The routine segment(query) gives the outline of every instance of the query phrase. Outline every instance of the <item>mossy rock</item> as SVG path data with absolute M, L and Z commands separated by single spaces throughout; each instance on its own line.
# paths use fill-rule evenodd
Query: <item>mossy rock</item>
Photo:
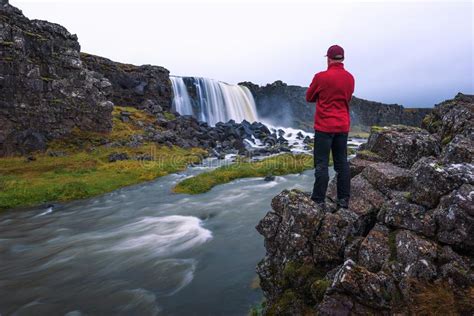
M 311 293 L 313 297 L 316 302 L 321 302 L 324 296 L 327 289 L 331 284 L 331 281 L 327 279 L 319 279 L 315 281 L 314 281 L 311 286 Z

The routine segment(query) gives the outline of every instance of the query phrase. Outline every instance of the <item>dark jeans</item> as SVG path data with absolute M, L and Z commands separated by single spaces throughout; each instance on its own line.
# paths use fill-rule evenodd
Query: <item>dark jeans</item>
M 337 174 L 337 200 L 345 200 L 348 202 L 350 195 L 350 172 L 347 160 L 347 143 L 348 133 L 328 133 L 316 131 L 315 130 L 314 149 L 315 181 L 312 196 L 312 198 L 315 202 L 320 203 L 324 202 L 328 185 L 329 177 L 328 170 L 330 151 L 332 151 L 333 160 L 334 164 L 334 168 Z

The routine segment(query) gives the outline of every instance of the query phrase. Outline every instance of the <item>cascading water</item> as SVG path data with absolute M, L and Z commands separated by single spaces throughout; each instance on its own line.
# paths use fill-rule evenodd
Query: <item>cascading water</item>
M 170 77 L 172 84 L 173 92 L 174 96 L 173 101 L 173 109 L 179 113 L 183 115 L 193 115 L 191 100 L 187 91 L 186 86 L 182 77 L 174 77 Z
M 198 119 L 214 126 L 218 122 L 226 122 L 232 119 L 238 122 L 245 120 L 251 122 L 258 121 L 258 117 L 254 100 L 250 90 L 246 87 L 237 85 L 233 85 L 206 78 L 197 78 L 191 77 L 185 79 L 191 81 L 196 90 L 196 96 L 194 106 L 185 83 L 182 77 L 171 77 L 174 95 L 173 106 L 178 113 L 185 115 L 193 115 Z

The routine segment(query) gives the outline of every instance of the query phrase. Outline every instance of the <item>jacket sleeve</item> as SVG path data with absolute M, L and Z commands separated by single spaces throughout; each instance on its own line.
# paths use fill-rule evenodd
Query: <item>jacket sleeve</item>
M 313 79 L 306 93 L 306 101 L 309 102 L 316 102 L 316 100 L 317 100 L 320 87 L 319 86 L 318 74 L 316 74 L 313 78 Z

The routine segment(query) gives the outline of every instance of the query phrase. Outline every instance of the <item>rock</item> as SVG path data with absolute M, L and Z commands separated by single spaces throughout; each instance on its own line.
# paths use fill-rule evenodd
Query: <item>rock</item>
M 436 138 L 428 132 L 418 128 L 403 126 L 391 126 L 393 127 L 377 129 L 372 132 L 364 149 L 377 154 L 383 161 L 392 163 L 403 168 L 409 168 L 422 157 L 427 156 L 438 156 L 440 151 L 440 147 Z
M 436 159 L 429 157 L 424 157 L 417 162 L 413 167 L 411 171 L 413 175 L 413 179 L 412 184 L 409 189 L 410 195 L 410 200 L 418 204 L 431 208 L 435 207 L 438 204 L 441 197 L 446 194 L 465 183 L 469 183 L 474 184 L 474 164 L 455 164 L 443 165 Z
M 116 104 L 136 107 L 149 113 L 155 115 L 171 109 L 172 95 L 171 83 L 169 79 L 169 71 L 162 67 L 148 65 L 138 66 L 127 64 L 118 63 L 105 58 L 85 53 L 81 53 L 80 57 L 85 67 L 90 70 L 102 74 L 110 83 L 110 94 L 111 100 Z
M 395 241 L 397 262 L 398 261 L 404 265 L 404 271 L 407 277 L 415 277 L 420 279 L 431 280 L 437 275 L 436 267 L 434 263 L 437 257 L 439 246 L 434 242 L 430 240 L 422 238 L 413 232 L 406 230 L 402 230 L 396 234 Z
M 331 286 L 328 292 L 346 294 L 361 304 L 371 307 L 378 310 L 390 310 L 392 298 L 396 296 L 397 290 L 396 286 L 392 279 L 383 272 L 373 273 L 363 267 L 358 265 L 351 260 L 347 260 L 337 273 Z
M 274 181 L 276 177 L 273 175 L 267 175 L 264 179 L 264 181 Z
M 433 212 L 432 210 L 428 210 L 424 207 L 420 205 L 409 203 L 406 198 L 401 197 L 397 197 L 384 203 L 378 215 L 378 221 L 392 228 L 397 229 L 401 228 L 411 230 L 429 237 L 434 237 L 436 230 L 436 225 Z
M 336 178 L 332 179 L 329 186 L 327 208 L 319 210 L 309 198 L 308 194 L 283 191 L 273 209 L 260 224 L 259 230 L 265 237 L 266 256 L 257 268 L 267 300 L 265 314 L 370 315 L 402 315 L 431 313 L 435 305 L 443 308 L 441 314 L 470 314 L 473 309 L 469 294 L 474 284 L 472 265 L 474 261 L 474 166 L 471 161 L 470 146 L 473 134 L 470 119 L 474 97 L 462 95 L 439 105 L 433 115 L 437 120 L 430 127 L 431 134 L 424 130 L 397 126 L 383 129 L 374 128 L 367 146 L 350 162 L 354 175 L 351 181 L 351 198 L 348 209 L 336 209 L 333 204 L 336 199 Z M 287 213 L 290 205 L 292 214 L 304 214 L 309 220 L 281 216 L 283 208 Z M 296 268 L 289 269 L 295 262 L 299 262 Z M 295 242 L 291 236 L 298 236 Z
M 455 248 L 461 250 L 474 254 L 474 186 L 470 184 L 464 184 L 457 190 L 442 198 L 438 206 L 434 212 L 434 217 L 438 226 L 437 237 L 440 242 L 450 245 Z
M 350 174 L 352 178 L 356 176 L 362 172 L 365 168 L 366 167 L 372 163 L 371 161 L 367 160 L 365 160 L 359 157 L 355 157 L 355 158 L 349 160 Z
M 359 249 L 358 256 L 358 263 L 363 266 L 367 268 L 370 272 L 376 272 L 380 271 L 384 263 L 390 259 L 391 253 L 389 245 L 389 229 L 382 225 L 377 224 L 369 233 L 362 242 Z
M 329 213 L 325 214 L 321 224 L 312 242 L 313 248 L 313 259 L 315 263 L 331 264 L 338 263 L 342 263 L 344 256 L 344 248 L 350 237 L 356 235 L 354 224 L 357 220 L 357 214 L 345 209 L 339 209 L 335 214 Z
M 108 161 L 110 162 L 114 162 L 119 161 L 128 160 L 130 159 L 127 153 L 113 153 L 108 156 Z
M 389 192 L 393 190 L 403 190 L 410 184 L 412 179 L 411 175 L 408 170 L 398 167 L 390 163 L 373 163 L 368 166 L 362 171 L 362 175 L 375 187 L 382 192 L 387 194 Z
M 10 5 L 6 4 L 0 6 L 2 24 L 0 31 L 0 47 L 2 47 L 2 62 L 0 62 L 0 87 L 2 91 L 0 95 L 0 156 L 16 154 L 25 154 L 31 151 L 47 149 L 45 142 L 69 135 L 74 128 L 81 130 L 97 132 L 109 132 L 112 126 L 111 114 L 112 104 L 107 101 L 107 79 L 95 72 L 89 70 L 84 67 L 79 53 L 80 47 L 76 36 L 71 34 L 62 26 L 44 21 L 26 19 L 21 11 Z M 29 134 L 25 145 L 24 133 Z
M 443 164 L 464 163 L 474 163 L 474 133 L 470 138 L 460 135 L 455 136 L 453 140 L 448 143 L 443 149 L 441 155 L 441 160 Z

